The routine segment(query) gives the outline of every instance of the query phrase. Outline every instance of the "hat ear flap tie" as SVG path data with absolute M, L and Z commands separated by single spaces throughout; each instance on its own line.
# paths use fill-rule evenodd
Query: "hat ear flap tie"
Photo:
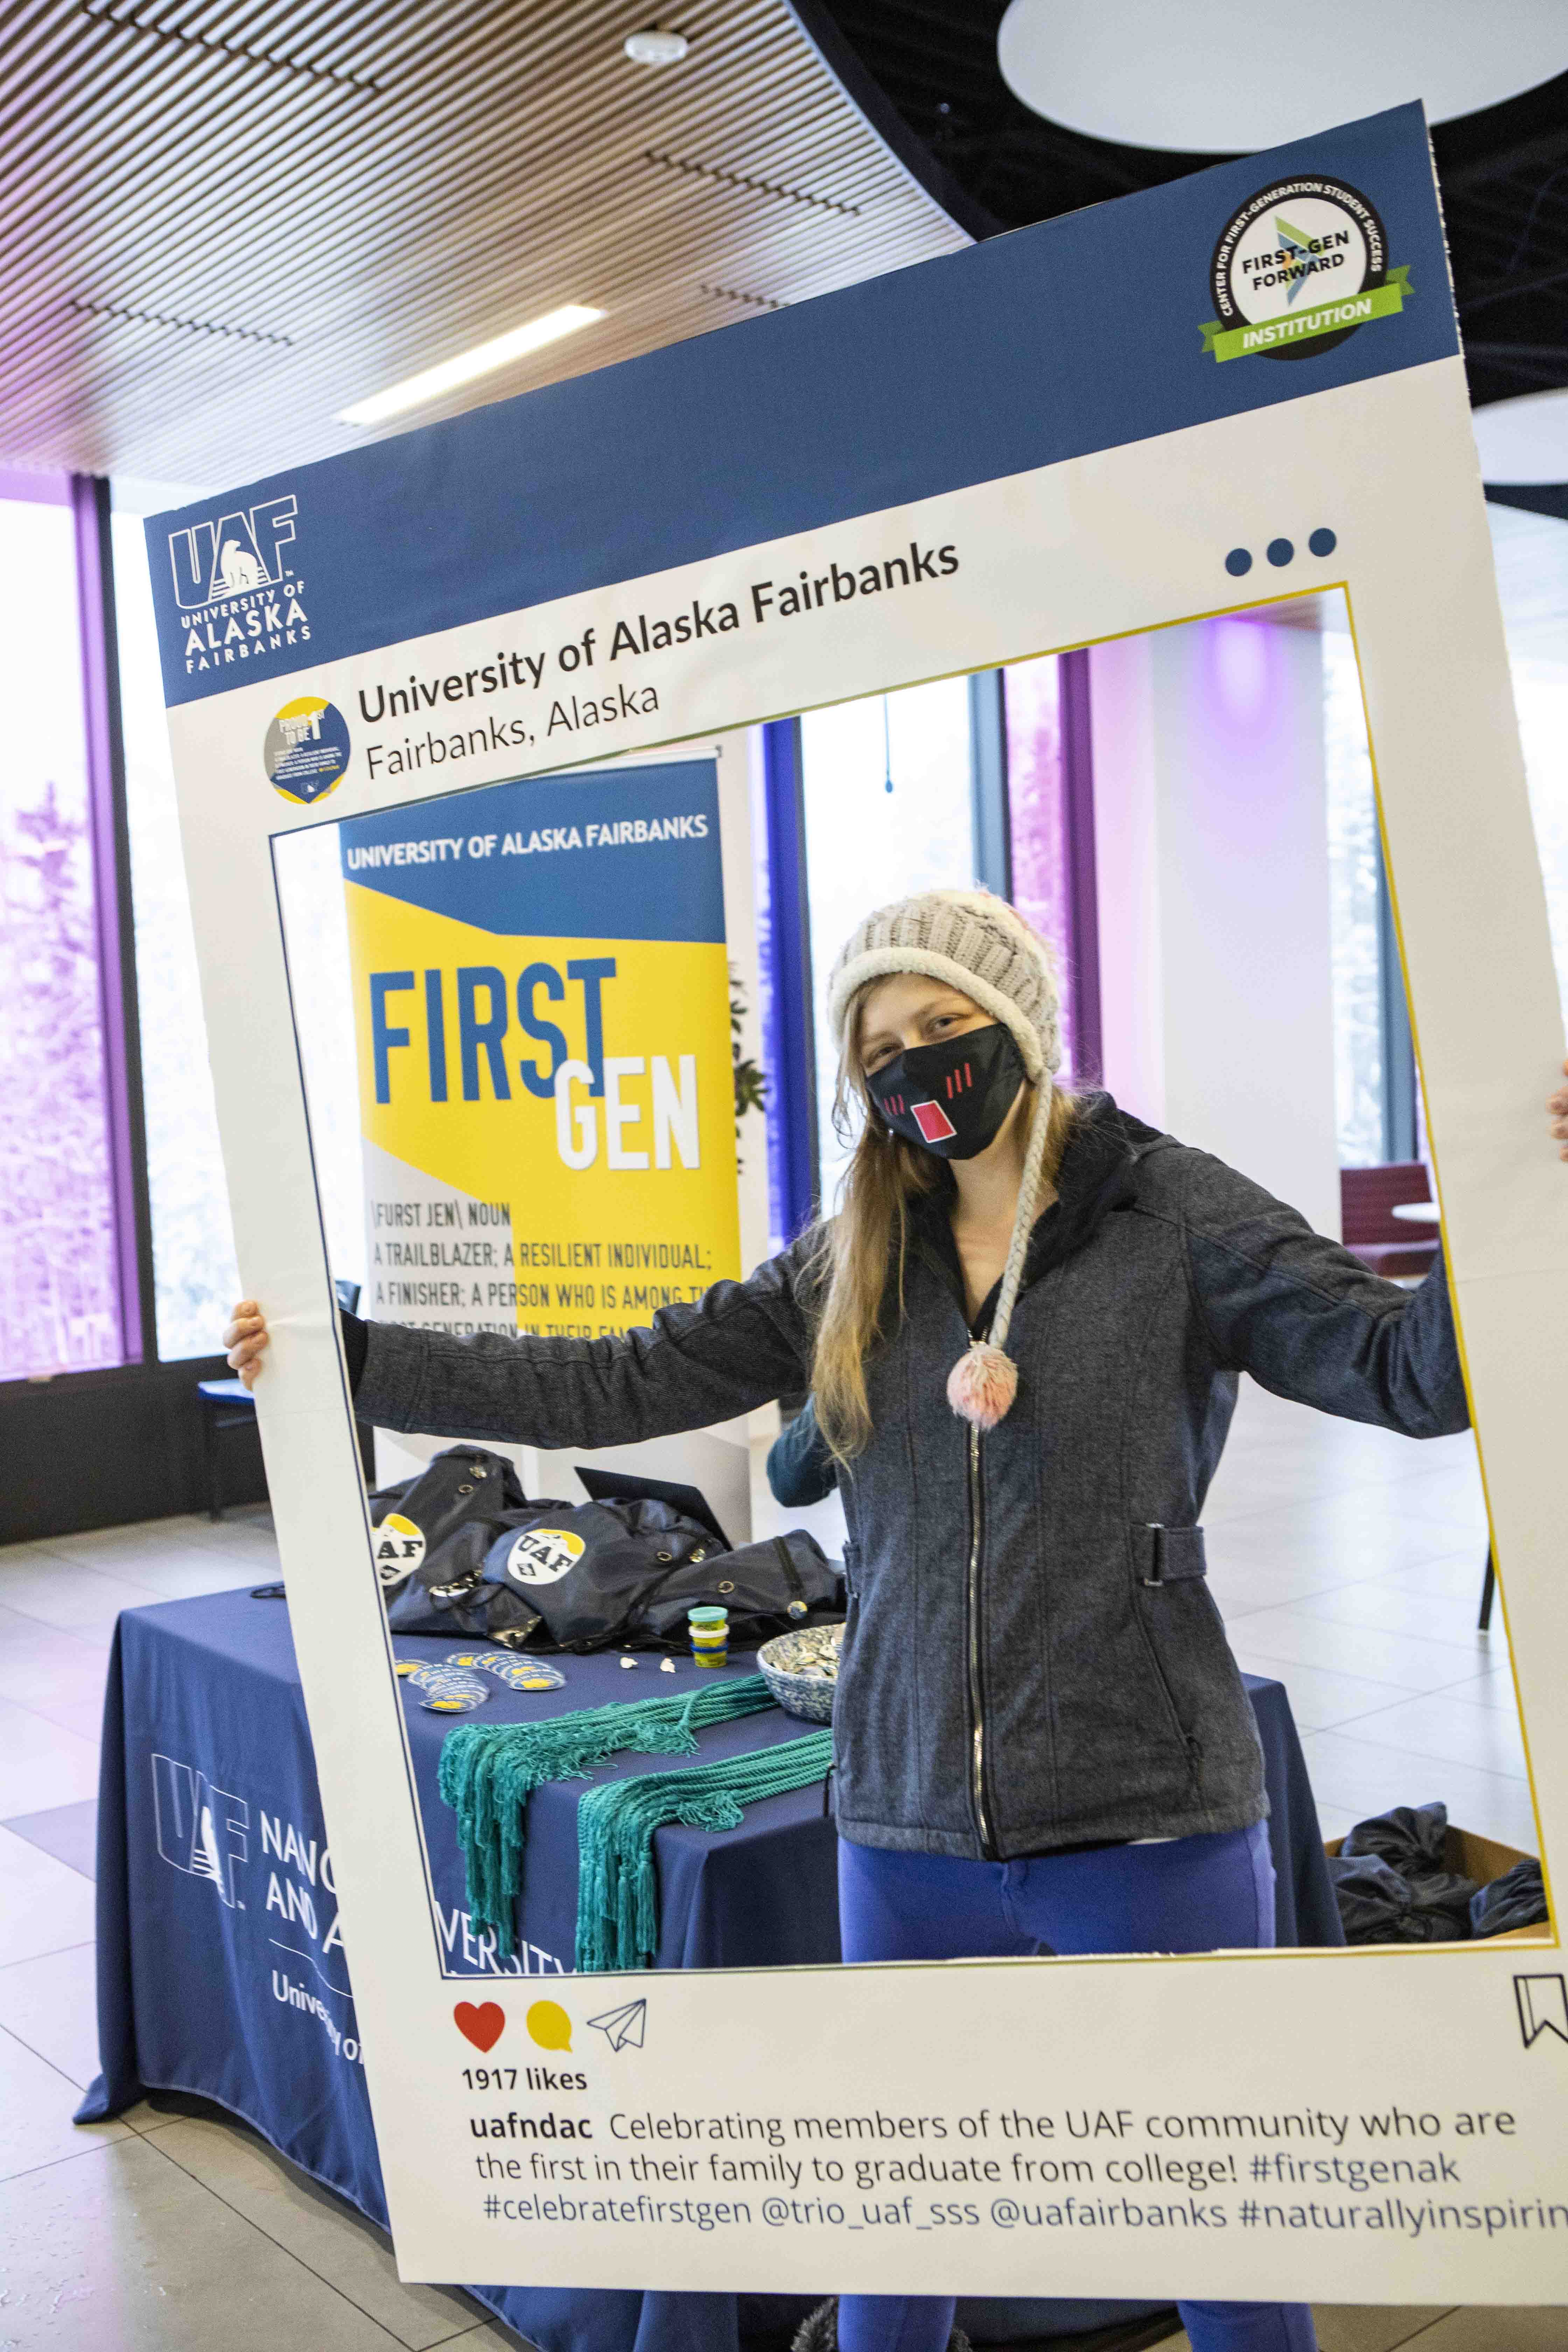
M 980 1431 L 990 1431 L 1005 1418 L 1016 1399 L 1018 1376 L 1016 1365 L 1002 1349 L 986 1341 L 975 1340 L 953 1367 L 947 1382 L 947 1399 L 953 1412 Z
M 1007 1415 L 1016 1399 L 1019 1381 L 1016 1362 L 1005 1353 L 1005 1343 L 1019 1288 L 1040 1191 L 1053 1089 L 1047 1071 L 1037 1087 L 1025 1154 L 1025 1163 L 1010 1244 L 990 1331 L 984 1339 L 975 1339 L 950 1373 L 946 1393 L 953 1412 L 981 1432 L 992 1430 Z

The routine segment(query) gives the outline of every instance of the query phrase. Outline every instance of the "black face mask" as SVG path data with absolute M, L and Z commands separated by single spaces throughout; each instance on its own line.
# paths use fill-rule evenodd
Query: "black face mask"
M 890 1129 L 945 1160 L 969 1160 L 980 1154 L 996 1138 L 1027 1076 L 1023 1060 L 1011 1031 L 999 1023 L 932 1045 L 907 1049 L 865 1079 L 868 1095 Z

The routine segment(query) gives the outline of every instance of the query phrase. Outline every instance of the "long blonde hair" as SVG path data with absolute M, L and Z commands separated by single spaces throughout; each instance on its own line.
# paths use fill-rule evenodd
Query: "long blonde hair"
M 836 1455 L 845 1462 L 863 1449 L 872 1432 L 865 1369 L 872 1350 L 903 1318 L 905 1258 L 910 1205 L 940 1186 L 942 1164 L 934 1155 L 890 1129 L 879 1118 L 869 1114 L 858 1033 L 865 1001 L 880 980 L 870 979 L 857 992 L 847 1008 L 834 1110 L 834 1128 L 847 1140 L 858 1116 L 861 1126 L 840 1190 L 837 1213 L 817 1224 L 811 1264 L 819 1299 L 811 1381 L 817 1421 Z M 1054 1186 L 1078 1113 L 1075 1097 L 1058 1087 L 1052 1093 L 1042 1179 Z M 1026 1084 L 1021 1113 L 1026 1130 L 1037 1090 Z

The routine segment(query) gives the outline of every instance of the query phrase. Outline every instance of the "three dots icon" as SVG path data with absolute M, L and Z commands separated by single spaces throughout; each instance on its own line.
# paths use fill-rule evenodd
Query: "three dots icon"
M 1280 536 L 1269 541 L 1265 551 L 1268 562 L 1278 570 L 1286 567 L 1294 560 L 1297 551 L 1294 541 Z M 1322 559 L 1331 554 L 1337 546 L 1337 534 L 1329 528 L 1319 528 L 1311 532 L 1307 543 L 1309 551 L 1315 557 Z M 1251 551 L 1244 547 L 1232 548 L 1225 559 L 1225 568 L 1232 577 L 1244 577 L 1252 569 L 1254 559 Z

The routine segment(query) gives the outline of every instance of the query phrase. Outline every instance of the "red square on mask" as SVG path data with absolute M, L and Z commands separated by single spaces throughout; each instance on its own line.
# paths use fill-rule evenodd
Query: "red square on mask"
M 942 1108 L 932 1100 L 912 1104 L 911 1112 L 927 1144 L 935 1144 L 953 1138 L 957 1131 Z

